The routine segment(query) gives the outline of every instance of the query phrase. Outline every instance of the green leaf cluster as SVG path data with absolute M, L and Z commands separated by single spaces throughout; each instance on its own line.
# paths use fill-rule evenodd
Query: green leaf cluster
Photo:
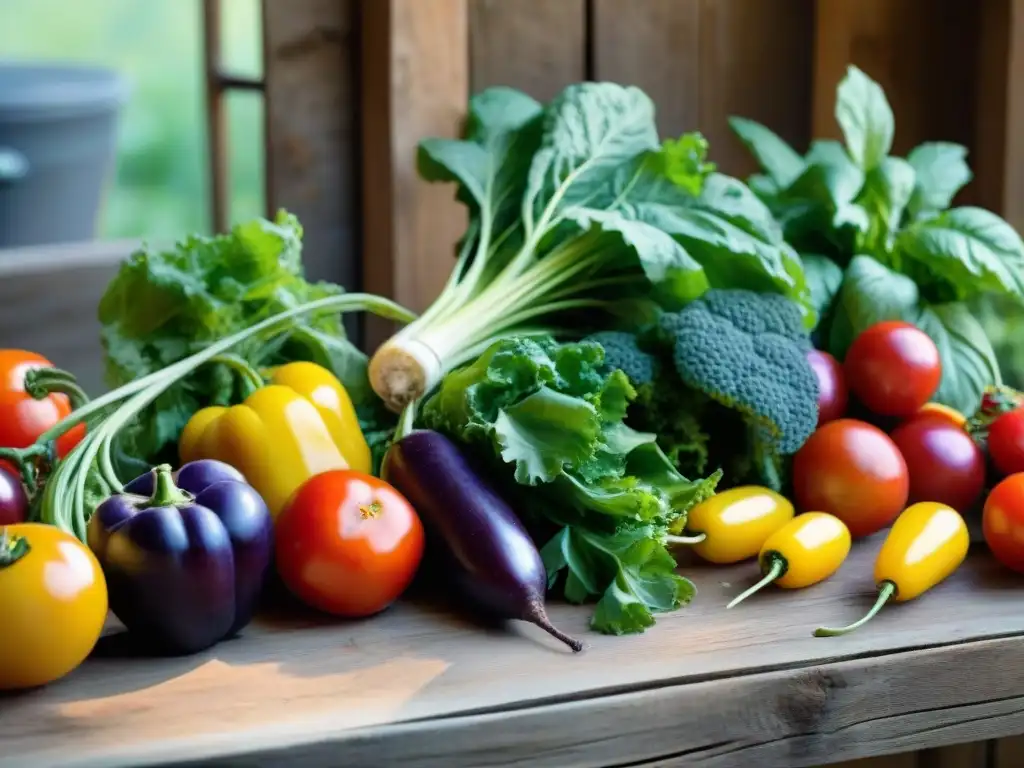
M 606 370 L 603 347 L 596 342 L 557 343 L 548 337 L 513 337 L 492 345 L 474 362 L 449 374 L 420 411 L 420 423 L 458 440 L 484 461 L 534 533 L 547 543 L 541 551 L 552 587 L 560 582 L 566 599 L 578 603 L 598 598 L 592 624 L 599 631 L 618 634 L 642 631 L 654 623 L 654 613 L 675 609 L 692 597 L 693 585 L 675 572 L 676 563 L 664 545 L 670 527 L 682 528 L 689 508 L 713 493 L 721 473 L 693 481 L 683 477 L 656 444 L 655 434 L 638 432 L 624 424 L 626 410 L 637 393 L 621 370 Z
M 978 207 L 950 207 L 956 194 L 972 177 L 963 146 L 946 142 L 925 142 L 903 158 L 891 155 L 895 127 L 893 113 L 881 86 L 852 65 L 838 88 L 835 115 L 845 141 L 815 141 L 803 157 L 769 129 L 748 119 L 732 118 L 731 127 L 757 159 L 763 171 L 748 181 L 782 226 L 787 241 L 800 253 L 814 308 L 820 317 L 816 333 L 818 344 L 841 360 L 856 334 L 879 320 L 901 319 L 915 324 L 931 336 L 943 355 L 943 377 L 935 399 L 969 414 L 978 407 L 984 387 L 1001 383 L 996 356 L 983 328 L 965 305 L 982 297 L 1024 303 L 1024 243 L 1007 221 Z

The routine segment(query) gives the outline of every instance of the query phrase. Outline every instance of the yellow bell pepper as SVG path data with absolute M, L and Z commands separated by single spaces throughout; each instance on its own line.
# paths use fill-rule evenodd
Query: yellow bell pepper
M 295 362 L 273 369 L 269 382 L 248 396 L 243 403 L 229 407 L 209 407 L 194 413 L 179 438 L 179 455 L 183 463 L 201 459 L 216 459 L 234 466 L 263 497 L 272 515 L 276 516 L 292 495 L 308 478 L 325 471 L 348 468 L 368 474 L 371 470 L 370 449 L 360 428 L 353 404 L 344 388 L 331 372 L 313 363 Z

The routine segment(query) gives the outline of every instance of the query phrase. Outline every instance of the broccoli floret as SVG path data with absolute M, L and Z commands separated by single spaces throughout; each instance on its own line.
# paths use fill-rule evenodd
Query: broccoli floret
M 657 362 L 654 356 L 642 350 L 635 335 L 622 331 L 602 331 L 589 336 L 583 341 L 599 343 L 605 352 L 604 366 L 608 369 L 619 369 L 623 371 L 636 389 L 650 388 L 654 381 L 657 369 Z
M 761 445 L 758 450 L 788 455 L 796 452 L 815 429 L 817 420 L 817 379 L 805 355 L 811 346 L 798 306 L 782 295 L 756 293 L 745 290 L 710 290 L 678 312 L 664 314 L 659 323 L 662 339 L 671 341 L 672 360 L 682 381 L 722 405 L 740 412 L 752 427 L 752 439 Z

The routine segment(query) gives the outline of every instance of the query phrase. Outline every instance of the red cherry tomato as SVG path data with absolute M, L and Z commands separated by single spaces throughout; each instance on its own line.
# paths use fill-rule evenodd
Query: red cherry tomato
M 838 419 L 817 429 L 794 457 L 793 470 L 794 495 L 800 510 L 827 512 L 839 518 L 847 525 L 853 537 L 863 537 L 888 526 L 906 506 L 909 489 L 907 465 L 895 444 L 883 431 L 865 422 L 852 419 Z
M 908 323 L 897 321 L 884 321 L 869 327 L 856 338 L 847 353 L 844 363 L 844 370 L 849 388 L 870 411 L 883 416 L 908 417 L 926 404 L 938 388 L 941 377 L 941 360 L 936 345 L 923 331 Z
M 1024 471 L 1024 409 L 1019 408 L 998 416 L 989 427 L 987 440 L 988 450 L 996 469 L 1004 476 Z
M 983 534 L 989 548 L 997 559 L 1008 568 L 1024 574 L 1024 473 L 1015 473 L 1005 478 L 994 487 L 984 505 L 982 518 Z
M 52 394 L 38 401 L 25 392 L 24 381 L 26 373 L 34 368 L 53 367 L 51 362 L 40 355 L 28 351 L 12 349 L 0 349 L 0 447 L 21 448 L 29 446 L 44 432 L 68 415 L 72 409 L 68 396 L 61 394 Z M 58 457 L 63 457 L 81 440 L 85 432 L 85 425 L 77 425 L 56 441 Z
M 818 402 L 819 413 L 818 426 L 842 417 L 845 413 L 848 403 L 848 392 L 845 377 L 842 367 L 830 353 L 812 349 L 807 356 L 810 364 L 817 378 L 819 391 Z
M 952 424 L 940 415 L 917 415 L 893 431 L 891 437 L 903 456 L 907 466 L 909 477 L 909 504 L 925 501 L 942 503 L 962 513 L 968 512 L 980 496 L 985 484 L 985 461 L 982 451 L 962 427 Z
M 276 566 L 283 582 L 300 600 L 322 611 L 346 617 L 364 617 L 381 611 L 401 595 L 410 584 L 422 559 L 424 548 L 424 530 L 419 518 L 407 500 L 394 488 L 380 479 L 352 470 L 332 470 L 313 476 L 296 491 L 275 522 Z

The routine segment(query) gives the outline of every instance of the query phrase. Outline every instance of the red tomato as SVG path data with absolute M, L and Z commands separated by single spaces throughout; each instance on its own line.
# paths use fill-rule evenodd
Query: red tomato
M 1015 473 L 1005 478 L 994 487 L 984 505 L 982 519 L 984 537 L 990 549 L 998 560 L 1012 570 L 1024 573 L 1024 473 Z
M 847 525 L 853 537 L 863 537 L 888 526 L 906 506 L 909 489 L 907 465 L 895 444 L 883 431 L 865 422 L 852 419 L 838 419 L 817 429 L 794 457 L 793 480 L 795 500 L 801 510 L 827 512 L 839 518 Z
M 423 556 L 425 536 L 421 521 L 407 500 L 389 484 L 372 476 L 351 470 L 332 470 L 311 477 L 296 491 L 275 522 L 276 568 L 288 589 L 306 604 L 325 612 L 351 618 L 368 616 L 383 610 L 402 594 L 412 581 Z
M 910 416 L 927 403 L 939 386 L 941 375 L 941 360 L 936 345 L 923 331 L 908 323 L 897 321 L 884 321 L 869 327 L 856 338 L 847 353 L 844 363 L 844 370 L 849 388 L 869 410 L 879 415 L 902 417 Z
M 984 488 L 986 470 L 983 452 L 962 427 L 952 424 L 943 417 L 925 414 L 916 416 L 893 431 L 890 436 L 904 457 L 909 475 L 909 503 L 925 501 L 942 503 L 962 513 L 967 512 L 979 498 Z
M 989 427 L 987 441 L 988 451 L 997 470 L 1003 475 L 1009 475 L 1019 472 L 1024 472 L 1024 409 L 1019 408 L 998 416 Z
M 819 413 L 818 426 L 842 417 L 846 412 L 848 401 L 848 392 L 845 378 L 842 367 L 832 355 L 826 352 L 812 349 L 807 356 L 810 364 L 817 378 L 819 391 L 818 402 Z
M 68 396 L 61 394 L 53 394 L 41 400 L 36 400 L 24 391 L 25 374 L 31 369 L 54 366 L 49 360 L 37 354 L 23 350 L 1 349 L 0 354 L 0 447 L 21 448 L 29 446 L 44 432 L 68 415 L 72 409 Z M 85 430 L 84 425 L 78 425 L 70 430 L 56 442 L 58 456 L 63 457 L 83 438 Z

